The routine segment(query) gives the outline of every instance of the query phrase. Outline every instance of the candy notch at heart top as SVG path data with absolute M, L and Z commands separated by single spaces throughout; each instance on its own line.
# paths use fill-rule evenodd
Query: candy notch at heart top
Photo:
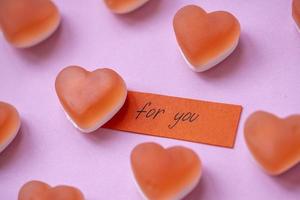
M 99 128 L 114 116 L 118 112 L 125 102 L 127 94 L 127 90 L 126 85 L 122 77 L 112 70 L 107 68 L 100 69 L 90 72 L 78 66 L 69 66 L 71 67 L 64 68 L 58 75 L 55 82 L 55 86 L 58 97 L 64 109 L 67 116 L 76 127 L 83 132 L 91 132 Z
M 293 19 L 295 20 L 299 33 L 300 31 L 300 0 L 293 0 L 292 7 L 292 13 Z
M 0 102 L 0 153 L 11 143 L 16 136 L 20 128 L 21 123 L 19 115 L 16 109 L 16 108 L 9 104 L 8 103 Z
M 80 190 L 74 187 L 62 185 L 54 187 L 52 187 L 45 183 L 40 181 L 29 181 L 21 187 L 21 188 L 18 195 L 18 200 L 84 200 L 84 196 Z
M 293 115 L 283 119 L 279 118 L 272 114 L 266 112 L 258 111 L 249 116 L 246 121 L 244 129 L 245 139 L 248 147 L 254 157 L 257 161 L 269 174 L 274 175 L 278 175 L 286 171 L 295 165 L 300 162 L 300 115 Z
M 179 10 L 174 17 L 173 22 L 174 31 L 182 54 L 189 65 L 195 72 L 202 72 L 211 68 L 219 63 L 229 56 L 234 50 L 237 47 L 240 35 L 240 25 L 237 19 L 230 13 L 223 11 L 218 11 L 210 13 L 206 13 L 202 8 L 194 5 L 188 5 Z
M 158 144 L 149 142 L 150 143 L 143 143 L 136 146 L 131 153 L 131 165 L 135 180 L 144 199 L 155 200 L 162 200 L 166 199 L 170 200 L 181 199 L 194 189 L 200 180 L 202 172 L 202 167 L 201 162 L 197 154 L 190 149 L 180 146 L 176 146 L 165 149 Z
M 115 13 L 119 14 L 123 14 L 131 12 L 137 9 L 142 6 L 150 0 L 104 0 L 105 3 L 109 9 Z
M 57 8 L 52 1 L 48 0 L 0 0 L 0 27 L 5 37 L 9 43 L 16 47 L 20 48 L 24 48 L 33 46 L 39 43 L 49 37 L 58 27 L 60 23 L 60 16 L 59 12 Z

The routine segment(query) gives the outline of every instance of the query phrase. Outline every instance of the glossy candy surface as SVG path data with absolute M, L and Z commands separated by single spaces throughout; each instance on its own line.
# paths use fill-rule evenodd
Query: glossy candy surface
M 300 115 L 293 115 L 282 119 L 270 113 L 259 111 L 249 116 L 245 124 L 244 130 L 245 138 L 247 144 L 249 149 L 257 161 L 269 174 L 276 175 L 280 174 L 286 171 L 295 165 L 300 162 Z
M 59 12 L 57 8 L 52 1 L 48 0 L 0 0 L 0 27 L 7 41 L 13 45 L 13 46 L 21 48 L 30 47 L 39 43 L 47 38 L 58 28 L 60 21 L 60 16 Z
M 177 41 L 184 57 L 189 65 L 194 71 L 201 72 L 209 69 L 218 64 L 231 54 L 236 47 L 238 43 L 240 35 L 240 25 L 237 19 L 233 15 L 228 12 L 223 11 L 219 11 L 208 13 L 198 6 L 192 5 L 188 5 L 179 10 L 174 17 L 173 21 L 173 25 Z
M 145 199 L 158 200 L 162 200 L 169 199 L 167 200 L 181 199 L 189 193 L 198 183 L 201 177 L 202 171 L 202 167 L 201 162 L 197 154 L 190 149 L 180 146 L 176 146 L 165 149 L 158 144 L 149 142 L 150 143 L 143 143 L 136 146 L 131 153 L 131 165 L 134 176 L 141 193 Z
M 77 66 L 71 66 L 63 69 L 58 75 L 55 82 L 55 88 L 59 99 L 68 117 L 78 129 L 79 129 L 83 132 L 92 132 L 100 127 L 114 116 L 123 105 L 126 99 L 127 93 L 126 85 L 122 77 L 112 70 L 107 68 L 98 69 L 91 72 Z

